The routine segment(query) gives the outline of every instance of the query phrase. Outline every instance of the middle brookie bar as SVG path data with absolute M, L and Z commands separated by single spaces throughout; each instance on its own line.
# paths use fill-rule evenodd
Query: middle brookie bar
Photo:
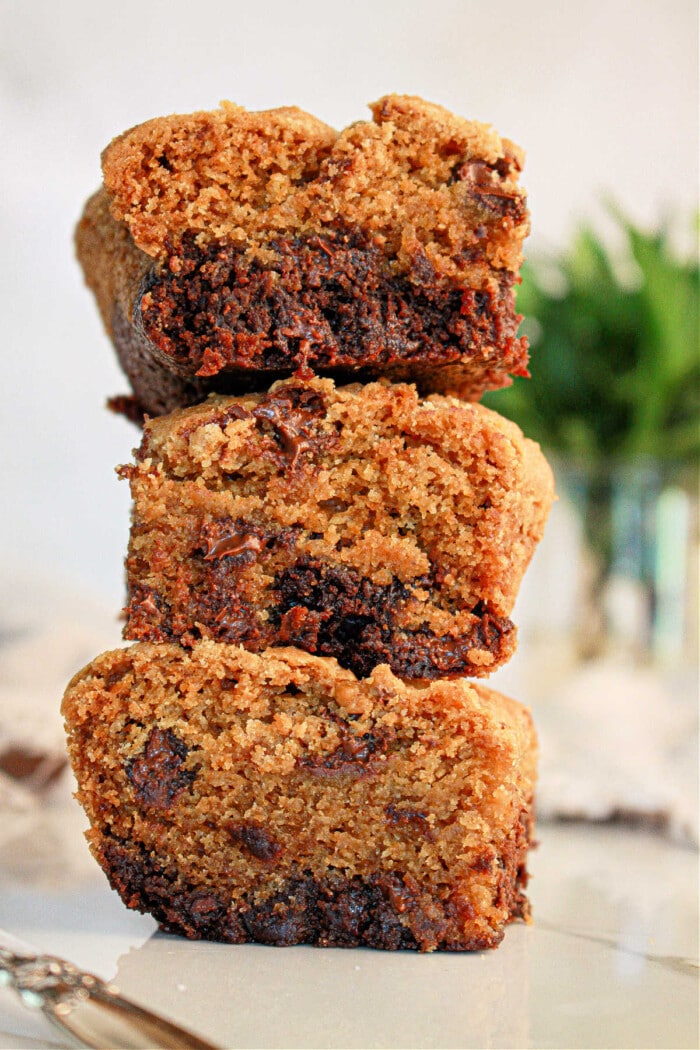
M 130 482 L 135 507 L 127 562 L 128 594 L 126 639 L 178 643 L 191 648 L 200 638 L 239 644 L 253 651 L 288 644 L 316 655 L 333 657 L 358 676 L 367 676 L 377 664 L 388 664 L 395 675 L 407 680 L 487 675 L 508 660 L 515 648 L 516 633 L 510 615 L 522 576 L 542 534 L 553 496 L 552 474 L 539 448 L 510 423 L 484 407 L 437 394 L 422 400 L 412 385 L 381 382 L 337 388 L 331 379 L 297 377 L 276 384 L 265 394 L 210 398 L 206 403 L 147 422 L 135 464 L 120 469 Z

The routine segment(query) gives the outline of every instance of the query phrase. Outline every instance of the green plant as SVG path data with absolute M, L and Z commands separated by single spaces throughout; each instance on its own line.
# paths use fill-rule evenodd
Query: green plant
M 484 403 L 516 421 L 528 435 L 547 448 L 593 464 L 608 460 L 656 457 L 682 463 L 697 462 L 700 446 L 700 357 L 698 321 L 700 275 L 697 258 L 684 262 L 672 251 L 668 229 L 646 234 L 612 207 L 627 253 L 619 264 L 591 228 L 581 228 L 569 253 L 559 258 L 536 258 L 524 265 L 517 301 L 531 345 L 530 379 L 515 379 L 512 387 L 485 396 Z

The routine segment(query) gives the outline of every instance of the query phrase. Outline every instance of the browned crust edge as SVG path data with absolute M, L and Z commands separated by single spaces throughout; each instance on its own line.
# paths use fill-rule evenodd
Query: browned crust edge
M 332 871 L 321 878 L 306 870 L 276 887 L 262 902 L 251 894 L 235 902 L 228 901 L 225 889 L 217 892 L 183 879 L 176 868 L 147 852 L 142 846 L 101 837 L 92 848 L 109 881 L 128 908 L 151 914 L 165 931 L 192 939 L 238 944 L 258 943 L 282 947 L 305 944 L 321 947 L 367 947 L 384 950 L 470 951 L 494 948 L 501 942 L 507 924 L 518 919 L 530 920 L 530 906 L 525 893 L 528 880 L 526 859 L 533 832 L 532 806 L 523 808 L 496 864 L 499 874 L 494 893 L 496 903 L 507 908 L 507 921 L 487 935 L 470 933 L 471 908 L 460 905 L 458 893 L 443 902 L 421 888 L 415 881 L 394 873 L 379 872 L 366 878 Z

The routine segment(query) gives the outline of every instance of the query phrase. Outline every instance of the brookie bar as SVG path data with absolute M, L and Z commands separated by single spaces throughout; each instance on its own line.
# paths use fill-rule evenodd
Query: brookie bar
M 160 413 L 201 400 L 210 391 L 233 393 L 262 388 L 303 366 L 344 379 L 378 377 L 415 381 L 423 392 L 450 392 L 471 399 L 509 382 L 509 374 L 526 374 L 527 345 L 517 332 L 514 292 L 529 222 L 524 192 L 518 182 L 523 153 L 488 126 L 454 116 L 443 108 L 409 96 L 387 96 L 371 107 L 373 119 L 356 123 L 339 133 L 310 115 L 292 107 L 253 113 L 227 103 L 220 110 L 154 119 L 119 136 L 103 153 L 104 187 L 88 202 L 77 232 L 78 255 L 133 391 L 132 399 L 117 399 L 119 407 L 135 416 Z
M 467 950 L 494 947 L 513 918 L 528 917 L 526 859 L 531 837 L 536 742 L 529 712 L 515 702 L 466 681 L 436 682 L 420 687 L 403 684 L 384 666 L 362 681 L 330 659 L 313 657 L 293 649 L 269 649 L 259 655 L 228 645 L 201 641 L 190 653 L 177 645 L 138 644 L 100 656 L 72 679 L 63 706 L 78 795 L 91 823 L 88 838 L 93 853 L 127 906 L 151 913 L 166 930 L 193 938 L 286 945 L 308 943 L 324 946 Z
M 515 647 L 515 629 L 509 618 L 523 573 L 542 534 L 553 496 L 552 474 L 537 445 L 523 437 L 518 428 L 485 407 L 438 395 L 422 400 L 412 385 L 378 382 L 337 388 L 331 379 L 282 380 L 267 393 L 231 398 L 214 396 L 204 403 L 148 422 L 135 464 L 120 469 L 130 482 L 134 505 L 127 564 L 128 596 L 126 639 L 193 644 L 202 637 L 241 645 L 258 652 L 269 646 L 292 645 L 321 656 L 332 656 L 360 677 L 384 662 L 402 679 L 487 675 L 509 658 Z

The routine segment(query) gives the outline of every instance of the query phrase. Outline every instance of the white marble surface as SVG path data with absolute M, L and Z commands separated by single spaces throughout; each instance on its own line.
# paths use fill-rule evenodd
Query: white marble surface
M 152 919 L 126 911 L 87 856 L 78 832 L 79 815 L 65 811 L 65 835 L 73 850 L 63 869 L 25 868 L 20 847 L 0 861 L 0 927 L 51 952 L 62 955 L 118 984 L 123 992 L 224 1047 L 560 1047 L 692 1048 L 698 1045 L 697 854 L 644 831 L 589 825 L 545 825 L 540 828 L 540 845 L 531 858 L 535 926 L 513 925 L 498 950 L 483 953 L 423 955 L 352 950 L 286 949 L 194 943 L 157 933 Z M 62 1046 L 60 1037 L 6 989 L 0 991 L 0 1049 Z

